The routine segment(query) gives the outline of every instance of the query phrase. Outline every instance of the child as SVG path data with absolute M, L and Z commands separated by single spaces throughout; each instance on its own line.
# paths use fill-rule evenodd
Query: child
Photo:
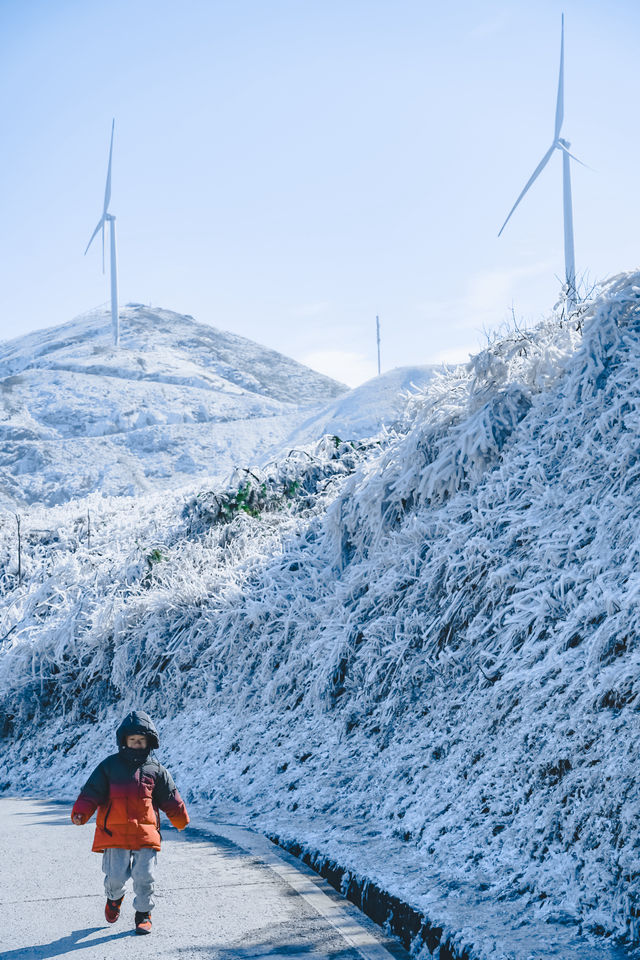
M 72 810 L 71 817 L 74 824 L 84 824 L 98 808 L 93 851 L 103 853 L 102 869 L 105 874 L 104 884 L 107 897 L 104 917 L 112 924 L 118 919 L 124 895 L 124 884 L 130 875 L 133 879 L 136 934 L 151 933 L 151 911 L 154 907 L 153 894 L 157 852 L 161 846 L 160 823 L 158 809 L 163 810 L 177 830 L 183 830 L 189 822 L 187 811 L 170 774 L 149 752 L 159 746 L 157 731 L 150 717 L 144 711 L 133 711 L 122 722 L 116 733 L 119 752 L 103 760 L 87 780 Z

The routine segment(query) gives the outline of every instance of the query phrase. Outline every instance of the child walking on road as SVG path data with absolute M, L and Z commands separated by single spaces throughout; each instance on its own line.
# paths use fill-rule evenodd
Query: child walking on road
M 151 933 L 151 911 L 154 907 L 153 892 L 157 853 L 161 846 L 159 809 L 163 811 L 178 830 L 184 829 L 190 821 L 187 810 L 170 774 L 150 753 L 159 746 L 157 731 L 150 717 L 144 711 L 133 711 L 122 722 L 116 733 L 119 752 L 108 757 L 99 764 L 84 785 L 71 813 L 73 824 L 85 824 L 98 809 L 93 851 L 103 853 L 102 865 L 106 895 L 105 917 L 110 924 L 118 919 L 124 895 L 124 885 L 129 876 L 133 879 L 136 934 Z

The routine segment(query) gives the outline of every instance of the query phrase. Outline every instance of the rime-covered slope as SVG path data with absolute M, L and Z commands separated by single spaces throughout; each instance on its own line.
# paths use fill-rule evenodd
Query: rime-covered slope
M 33 781 L 60 784 L 73 794 L 122 710 L 135 702 L 160 715 L 163 750 L 186 794 L 242 802 L 259 827 L 330 853 L 412 903 L 470 947 L 472 957 L 576 960 L 623 955 L 622 942 L 638 941 L 636 913 L 640 904 L 639 700 L 638 513 L 640 506 L 640 274 L 615 277 L 578 318 L 550 321 L 492 345 L 466 366 L 436 377 L 409 404 L 402 429 L 361 445 L 324 441 L 314 448 L 185 502 L 167 498 L 125 511 L 115 502 L 95 506 L 93 540 L 88 550 L 85 516 L 64 508 L 36 518 L 26 546 L 24 582 L 15 584 L 15 529 L 0 530 L 6 600 L 0 631 L 0 705 L 3 728 L 0 780 L 9 790 L 33 790 Z
M 345 392 L 347 388 L 265 347 L 166 310 L 129 306 L 121 311 L 121 346 L 116 350 L 110 341 L 110 326 L 106 311 L 92 312 L 62 326 L 36 332 L 0 346 L 0 505 L 7 507 L 41 502 L 51 505 L 98 490 L 106 494 L 138 494 L 190 482 L 196 476 L 225 475 L 238 463 L 259 462 L 269 449 L 280 444 L 313 409 Z

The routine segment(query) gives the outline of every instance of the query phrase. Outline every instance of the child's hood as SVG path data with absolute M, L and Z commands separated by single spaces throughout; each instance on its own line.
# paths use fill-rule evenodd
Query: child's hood
M 121 748 L 126 745 L 126 738 L 131 735 L 138 734 L 143 734 L 147 736 L 150 750 L 159 748 L 159 740 L 157 730 L 153 722 L 147 713 L 143 711 L 131 711 L 124 719 L 116 731 L 116 735 L 118 747 Z

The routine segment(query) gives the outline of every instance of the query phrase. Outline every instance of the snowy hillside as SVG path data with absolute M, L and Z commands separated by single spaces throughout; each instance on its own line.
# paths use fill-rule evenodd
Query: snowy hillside
M 238 462 L 258 463 L 272 447 L 277 447 L 310 412 L 346 391 L 345 387 L 271 350 L 167 310 L 130 306 L 122 311 L 122 347 L 113 348 L 106 311 L 95 311 L 62 326 L 30 334 L 0 346 L 0 506 L 40 502 L 52 505 L 99 490 L 107 494 L 138 494 L 185 483 L 197 476 L 226 475 Z
M 218 807 L 235 801 L 258 828 L 333 857 L 421 910 L 475 958 L 586 960 L 638 955 L 640 898 L 640 686 L 638 530 L 640 499 L 640 273 L 613 278 L 577 318 L 550 320 L 491 345 L 467 365 L 437 374 L 411 399 L 399 428 L 358 444 L 327 438 L 262 470 L 239 471 L 226 484 L 204 488 L 190 499 L 169 494 L 140 502 L 94 501 L 89 545 L 86 516 L 71 505 L 33 512 L 23 538 L 23 581 L 17 582 L 15 522 L 1 526 L 0 785 L 12 792 L 33 792 L 33 783 L 50 783 L 52 793 L 74 795 L 90 766 L 109 749 L 116 720 L 131 705 L 145 706 L 160 719 L 161 749 L 185 795 Z
M 362 439 L 378 434 L 385 426 L 393 427 L 403 414 L 409 395 L 426 386 L 441 367 L 434 365 L 422 365 L 394 369 L 372 379 L 348 392 L 313 414 L 293 431 L 289 441 L 293 444 L 311 443 L 325 435 L 335 435 L 341 438 Z

